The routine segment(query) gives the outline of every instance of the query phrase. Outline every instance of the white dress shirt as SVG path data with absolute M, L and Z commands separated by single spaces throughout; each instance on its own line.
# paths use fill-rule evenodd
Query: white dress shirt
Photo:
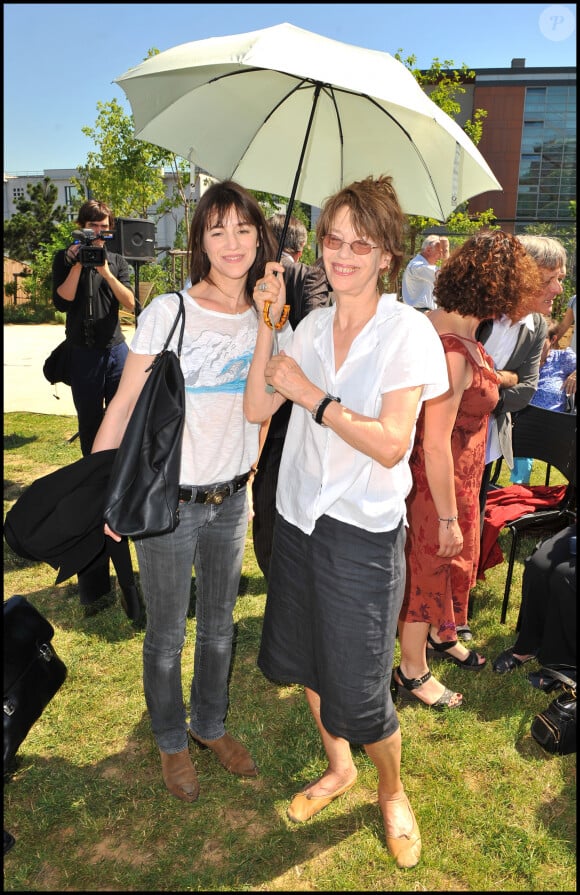
M 336 307 L 316 309 L 301 321 L 294 332 L 291 345 L 285 349 L 299 364 L 308 378 L 330 394 L 339 397 L 343 405 L 353 411 L 372 418 L 378 418 L 383 393 L 423 385 L 422 401 L 444 393 L 448 388 L 447 367 L 441 339 L 428 319 L 397 300 L 396 295 L 386 294 L 380 298 L 376 313 L 354 340 L 342 365 L 335 370 L 333 329 Z M 317 424 L 307 409 L 294 404 L 283 450 L 277 489 L 277 509 L 286 520 L 307 534 L 312 533 L 317 519 L 325 514 L 343 522 L 374 532 L 393 530 L 406 515 L 405 500 L 411 488 L 412 479 L 408 461 L 414 438 L 414 428 L 404 457 L 390 469 L 350 446 L 329 428 Z
M 435 309 L 437 305 L 433 296 L 434 283 L 438 270 L 437 266 L 428 262 L 424 256 L 419 253 L 409 262 L 404 272 L 402 283 L 402 297 L 405 304 L 418 309 Z
M 503 370 L 513 353 L 517 342 L 521 327 L 526 326 L 532 333 L 534 329 L 534 315 L 530 314 L 513 324 L 510 318 L 504 315 L 493 323 L 492 331 L 485 343 L 485 351 L 493 358 L 495 370 Z M 499 442 L 497 422 L 495 416 L 491 413 L 489 421 L 486 454 L 486 464 L 497 460 L 502 454 Z

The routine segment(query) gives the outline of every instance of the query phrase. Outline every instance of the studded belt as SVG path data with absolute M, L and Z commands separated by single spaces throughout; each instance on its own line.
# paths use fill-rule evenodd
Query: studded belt
M 179 491 L 179 500 L 182 502 L 188 502 L 193 501 L 194 503 L 220 505 L 227 497 L 231 496 L 241 490 L 247 484 L 252 471 L 248 471 L 247 473 L 236 477 L 230 481 L 202 486 L 180 486 Z

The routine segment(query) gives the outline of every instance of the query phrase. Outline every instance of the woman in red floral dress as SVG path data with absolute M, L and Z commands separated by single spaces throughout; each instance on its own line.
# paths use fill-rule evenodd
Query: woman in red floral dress
M 408 524 L 406 593 L 399 620 L 400 664 L 392 676 L 397 697 L 419 700 L 433 709 L 460 707 L 463 695 L 453 692 L 432 676 L 427 661 L 428 651 L 469 670 L 481 670 L 487 660 L 458 642 L 456 628 L 467 623 L 468 594 L 475 583 L 479 556 L 479 491 L 484 468 L 488 418 L 498 401 L 498 378 L 493 369 L 493 361 L 474 337 L 481 320 L 514 314 L 539 287 L 537 267 L 516 238 L 502 231 L 483 231 L 468 239 L 441 268 L 434 288 L 438 306 L 428 317 L 440 335 L 446 354 L 450 387 L 444 395 L 426 402 L 418 419 L 415 444 L 411 460 L 414 484 L 407 500 Z

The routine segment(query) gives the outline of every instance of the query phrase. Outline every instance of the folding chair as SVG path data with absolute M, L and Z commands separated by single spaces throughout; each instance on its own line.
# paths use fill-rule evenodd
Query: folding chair
M 576 414 L 555 412 L 529 405 L 514 417 L 512 433 L 513 456 L 526 456 L 546 463 L 564 476 L 568 484 L 563 498 L 549 506 L 543 506 L 531 512 L 521 512 L 503 523 L 512 535 L 500 621 L 505 623 L 509 600 L 515 559 L 521 535 L 534 532 L 543 533 L 556 532 L 576 520 Z M 512 485 L 500 490 L 508 497 L 511 489 L 519 486 Z

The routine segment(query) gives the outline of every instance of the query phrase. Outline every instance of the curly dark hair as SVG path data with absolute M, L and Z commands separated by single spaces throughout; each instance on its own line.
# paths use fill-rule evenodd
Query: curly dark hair
M 340 209 L 345 206 L 349 209 L 353 228 L 360 238 L 369 238 L 384 252 L 389 252 L 392 256 L 390 270 L 381 271 L 378 284 L 379 291 L 384 288 L 384 278 L 394 285 L 403 260 L 403 245 L 404 217 L 390 176 L 382 175 L 376 178 L 371 176 L 347 186 L 326 200 L 316 226 L 316 235 L 318 243 L 322 246 L 323 237 L 329 233 Z
M 499 317 L 504 314 L 511 318 L 517 318 L 532 294 L 533 296 L 542 288 L 537 264 L 527 253 L 517 238 L 501 230 L 483 230 L 472 236 L 461 246 L 453 251 L 448 260 L 444 262 L 436 277 L 434 291 L 438 307 L 446 311 L 455 311 L 462 316 L 472 316 L 482 319 Z
M 248 272 L 246 284 L 246 294 L 253 305 L 253 291 L 257 280 L 264 275 L 266 261 L 276 259 L 276 244 L 261 208 L 256 199 L 242 186 L 232 181 L 213 183 L 205 192 L 197 204 L 191 224 L 188 245 L 189 272 L 192 284 L 199 282 L 208 276 L 211 266 L 203 247 L 203 239 L 207 230 L 214 226 L 220 226 L 233 208 L 241 222 L 255 226 L 258 232 L 258 246 L 255 260 Z

